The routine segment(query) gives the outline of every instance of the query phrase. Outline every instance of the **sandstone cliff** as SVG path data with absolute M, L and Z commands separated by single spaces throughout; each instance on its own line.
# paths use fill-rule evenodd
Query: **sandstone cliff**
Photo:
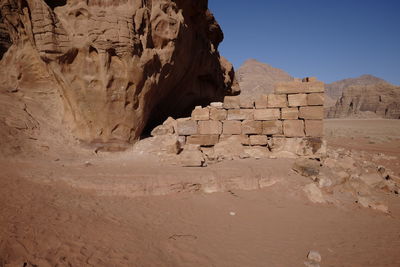
M 268 94 L 273 93 L 274 87 L 277 82 L 292 81 L 293 77 L 281 69 L 275 68 L 267 64 L 258 61 L 254 59 L 250 59 L 245 62 L 237 71 L 237 77 L 242 91 L 241 94 L 242 96 L 247 97 L 251 96 L 254 99 L 264 94 Z
M 400 87 L 384 82 L 374 84 L 360 85 L 349 85 L 343 88 L 343 92 L 342 95 L 335 105 L 326 111 L 326 117 L 331 118 L 344 118 L 348 117 L 365 118 L 377 117 L 391 119 L 400 119 Z
M 35 105 L 45 95 L 50 99 L 40 103 L 48 109 L 49 119 L 55 117 L 51 124 L 66 125 L 79 140 L 89 143 L 125 143 L 137 140 L 145 128 L 162 121 L 168 116 L 186 115 L 196 105 L 222 100 L 224 96 L 239 93 L 232 65 L 219 55 L 218 46 L 223 39 L 223 33 L 207 6 L 207 1 L 161 0 L 90 0 L 86 1 L 0 0 L 0 53 L 2 57 L 0 75 L 2 79 L 1 102 L 19 101 L 26 108 L 27 94 Z M 0 122 L 5 120 L 5 115 L 1 114 Z

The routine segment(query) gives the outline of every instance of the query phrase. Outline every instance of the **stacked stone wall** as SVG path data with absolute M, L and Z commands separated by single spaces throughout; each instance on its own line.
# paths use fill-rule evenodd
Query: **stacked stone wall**
M 324 112 L 323 108 L 324 98 L 324 83 L 316 80 L 316 78 L 307 78 L 303 79 L 296 79 L 291 82 L 283 82 L 276 85 L 274 94 L 264 95 L 254 100 L 244 100 L 237 96 L 226 96 L 223 103 L 212 103 L 206 107 L 196 107 L 193 111 L 190 118 L 177 119 L 177 132 L 180 142 L 184 144 L 199 145 L 203 147 L 213 146 L 222 141 L 232 136 L 237 136 L 241 143 L 246 146 L 269 146 L 274 139 L 298 138 L 318 140 L 322 142 L 323 134 L 323 122 Z

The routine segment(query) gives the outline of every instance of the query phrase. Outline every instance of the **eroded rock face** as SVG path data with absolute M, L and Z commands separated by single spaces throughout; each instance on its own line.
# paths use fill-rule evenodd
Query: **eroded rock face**
M 365 118 L 372 118 L 377 117 L 391 119 L 400 119 L 400 105 L 399 101 L 400 97 L 400 87 L 395 86 L 385 82 L 372 85 L 356 85 L 345 88 L 341 98 L 337 101 L 336 105 L 327 110 L 327 117 L 330 118 L 356 117 Z
M 220 56 L 217 49 L 219 44 L 223 39 L 223 33 L 207 7 L 207 1 L 163 0 L 95 0 L 81 1 L 77 0 L 59 1 L 28 0 L 24 1 L 12 0 L 2 0 L 0 5 L 1 9 L 0 32 L 0 48 L 6 52 L 9 46 L 31 46 L 45 64 L 42 71 L 48 71 L 55 81 L 63 102 L 65 119 L 78 139 L 90 143 L 117 143 L 132 142 L 138 138 L 148 123 L 156 125 L 168 116 L 182 116 L 196 105 L 221 100 L 226 95 L 239 93 L 232 65 Z

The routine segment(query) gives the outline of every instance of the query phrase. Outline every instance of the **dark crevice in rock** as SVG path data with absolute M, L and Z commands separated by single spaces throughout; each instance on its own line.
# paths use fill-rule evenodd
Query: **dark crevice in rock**
M 57 7 L 66 5 L 67 1 L 68 0 L 45 0 L 46 4 L 53 10 Z

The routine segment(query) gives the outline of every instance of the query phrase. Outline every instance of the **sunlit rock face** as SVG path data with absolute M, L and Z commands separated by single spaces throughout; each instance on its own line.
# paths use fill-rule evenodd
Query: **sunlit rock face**
M 63 117 L 70 127 L 75 137 L 89 143 L 119 143 L 132 142 L 138 139 L 146 126 L 158 123 L 167 117 L 184 115 L 196 105 L 222 100 L 223 96 L 239 93 L 232 65 L 220 56 L 217 49 L 224 36 L 221 29 L 208 9 L 206 0 L 189 1 L 185 0 L 86 0 L 51 1 L 35 0 L 1 0 L 0 37 L 1 56 L 14 63 L 25 64 L 11 60 L 13 53 L 34 53 L 45 64 L 37 64 L 40 73 L 48 73 L 62 100 Z M 14 73 L 13 77 L 21 77 L 22 73 Z M 11 50 L 9 46 L 21 48 Z

